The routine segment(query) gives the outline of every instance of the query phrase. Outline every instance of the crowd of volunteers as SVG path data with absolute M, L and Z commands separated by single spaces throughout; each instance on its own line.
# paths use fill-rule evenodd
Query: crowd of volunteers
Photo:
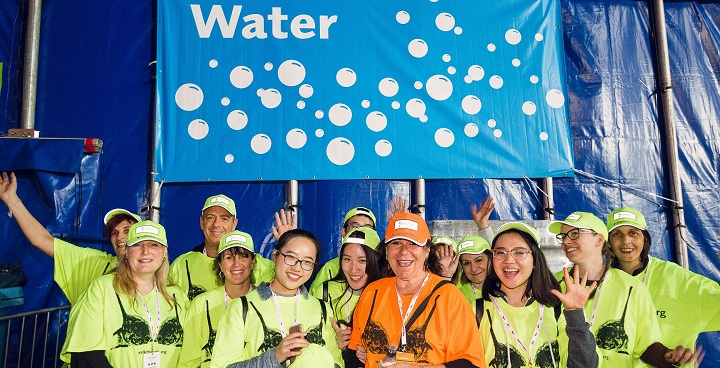
M 695 346 L 699 333 L 720 330 L 720 285 L 712 280 L 649 255 L 652 243 L 644 215 L 625 206 L 608 213 L 606 222 L 591 213 L 578 211 L 547 226 L 572 265 L 553 275 L 540 248 L 541 233 L 528 222 L 509 221 L 495 231 L 487 224 L 495 203 L 490 197 L 470 210 L 479 232 L 457 239 L 441 234 L 433 238 L 424 218 L 407 211 L 407 202 L 397 197 L 390 204 L 388 224 L 377 224 L 373 210 L 362 206 L 348 210 L 340 227 L 341 241 L 331 245 L 339 256 L 320 266 L 321 243 L 313 233 L 299 228 L 292 211 L 278 210 L 272 232 L 277 242 L 269 260 L 256 252 L 252 235 L 236 229 L 238 222 L 234 200 L 222 194 L 210 196 L 199 210 L 204 243 L 170 261 L 165 227 L 122 208 L 109 211 L 104 218 L 104 232 L 116 255 L 71 244 L 53 237 L 29 212 L 18 195 L 15 174 L 1 173 L 0 197 L 31 244 L 54 259 L 54 279 L 72 305 L 61 359 L 71 367 L 293 367 L 298 368 L 375 367 L 517 367 L 695 367 L 702 359 L 702 351 Z

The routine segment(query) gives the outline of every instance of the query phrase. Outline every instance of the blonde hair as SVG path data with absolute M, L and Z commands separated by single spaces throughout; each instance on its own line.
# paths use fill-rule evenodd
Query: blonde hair
M 132 277 L 132 273 L 127 259 L 127 251 L 118 257 L 118 264 L 115 270 L 115 276 L 113 282 L 113 286 L 116 292 L 131 297 L 133 302 L 137 302 L 137 283 Z M 176 304 L 175 298 L 170 295 L 167 290 L 167 286 L 174 285 L 172 279 L 169 275 L 169 263 L 166 255 L 161 265 L 155 272 L 154 279 L 157 289 L 166 301 L 172 305 Z

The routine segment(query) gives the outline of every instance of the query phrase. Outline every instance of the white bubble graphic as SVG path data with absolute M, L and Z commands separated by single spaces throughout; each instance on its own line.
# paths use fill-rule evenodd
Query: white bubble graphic
M 542 41 L 543 41 L 544 37 L 542 34 L 538 33 L 536 33 L 535 36 L 535 40 L 539 42 Z
M 462 27 L 455 27 L 453 30 L 456 35 L 460 35 L 464 32 L 463 31 Z
M 249 120 L 247 115 L 244 111 L 240 110 L 233 110 L 228 114 L 227 119 L 227 123 L 230 128 L 234 130 L 240 130 L 244 128 L 247 124 Z
M 537 84 L 539 80 L 538 76 L 534 75 L 533 74 L 530 78 L 530 82 L 534 84 Z
M 438 101 L 443 101 L 447 99 L 452 95 L 453 87 L 452 82 L 446 77 L 442 75 L 435 75 L 430 77 L 426 83 L 426 90 L 429 96 L 434 99 Z
M 226 106 L 228 106 L 230 103 L 230 99 L 226 97 L 225 97 L 221 99 L 221 105 Z
M 346 105 L 341 103 L 337 103 L 331 107 L 328 113 L 329 119 L 334 125 L 339 126 L 345 126 L 351 121 L 352 117 L 352 110 Z
M 216 68 L 218 65 L 218 61 L 214 59 L 211 59 L 209 62 L 209 67 L 212 68 Z
M 482 80 L 485 74 L 484 70 L 481 66 L 477 65 L 471 65 L 468 69 L 468 76 L 474 81 L 478 81 Z
M 202 89 L 198 86 L 192 83 L 184 84 L 177 89 L 175 96 L 175 102 L 179 108 L 185 111 L 193 111 L 197 109 L 201 106 L 203 102 L 204 96 Z
M 516 59 L 513 59 L 511 63 L 512 63 L 513 66 L 518 67 L 521 65 L 521 61 L 519 59 L 515 58 Z
M 324 130 L 322 129 L 316 129 L 315 133 L 316 137 L 320 138 L 324 136 Z
M 328 158 L 333 164 L 341 166 L 347 164 L 353 159 L 355 151 L 352 142 L 348 139 L 342 137 L 338 137 L 331 140 L 328 144 L 326 149 L 326 153 Z
M 274 65 L 272 63 L 268 62 L 264 64 L 264 69 L 267 71 L 271 71 L 274 67 Z
M 438 29 L 445 32 L 452 30 L 455 25 L 455 20 L 453 16 L 448 13 L 444 12 L 436 15 L 435 23 Z
M 287 86 L 291 87 L 296 86 L 303 82 L 306 76 L 306 72 L 305 68 L 303 64 L 296 60 L 285 60 L 278 68 L 278 78 L 280 82 Z
M 265 89 L 261 88 L 258 88 L 257 92 L 256 90 L 256 93 L 258 97 L 262 97 L 265 92 Z
M 388 123 L 387 118 L 382 112 L 377 111 L 373 111 L 367 115 L 366 120 L 366 124 L 369 129 L 375 132 L 379 132 L 385 129 Z
M 237 88 L 242 89 L 246 88 L 252 83 L 254 79 L 254 75 L 251 69 L 246 66 L 237 66 L 232 70 L 230 74 L 230 78 L 231 84 Z
M 352 69 L 348 68 L 341 68 L 336 74 L 336 80 L 339 85 L 343 87 L 350 87 L 354 85 L 357 79 L 356 73 Z
M 408 50 L 411 55 L 416 58 L 420 58 L 425 57 L 428 51 L 428 47 L 427 43 L 423 40 L 419 39 L 413 39 L 408 45 Z
M 497 123 L 496 120 L 493 119 L 489 119 L 487 123 L 488 125 L 488 127 L 492 128 L 496 127 Z
M 408 115 L 414 118 L 419 118 L 424 115 L 426 111 L 426 107 L 425 103 L 421 100 L 417 98 L 411 98 L 406 104 L 406 111 Z
M 386 157 L 391 154 L 392 150 L 392 144 L 387 140 L 380 140 L 376 142 L 375 147 L 375 151 L 377 155 L 382 157 Z
M 474 123 L 469 123 L 465 125 L 464 130 L 465 135 L 471 138 L 476 137 L 479 132 L 479 127 Z
M 435 133 L 434 137 L 435 141 L 440 147 L 447 148 L 451 146 L 454 142 L 454 134 L 447 128 L 439 128 Z
M 565 101 L 564 94 L 563 96 L 562 92 L 556 89 L 550 89 L 546 94 L 546 100 L 549 106 L 553 107 L 554 108 L 559 108 L 563 106 Z
M 445 54 L 442 56 L 442 60 L 445 62 L 447 62 L 451 61 L 451 55 L 447 54 Z
M 305 101 L 301 100 L 299 100 L 296 104 L 297 108 L 301 110 L 305 108 L 306 106 L 306 105 Z
M 428 116 L 426 115 L 422 115 L 424 116 L 419 117 L 420 122 L 425 123 L 429 120 Z
M 529 116 L 534 115 L 537 109 L 535 103 L 534 103 L 530 101 L 527 101 L 523 103 L 522 108 L 523 113 L 524 113 Z
M 500 89 L 503 85 L 504 81 L 503 80 L 500 76 L 494 75 L 489 79 L 489 83 L 492 88 L 496 89 Z
M 502 135 L 502 131 L 500 129 L 496 129 L 493 131 L 493 135 L 497 138 L 500 138 Z
M 468 114 L 473 115 L 478 113 L 481 109 L 482 104 L 480 100 L 477 96 L 471 95 L 467 95 L 469 96 L 464 97 L 462 101 L 462 109 Z
M 398 110 L 401 106 L 400 102 L 396 101 L 394 101 L 391 103 L 391 107 L 396 110 Z
M 544 141 L 548 140 L 549 136 L 547 132 L 541 132 L 539 137 L 540 137 L 541 140 Z
M 496 50 L 496 45 L 492 43 L 489 43 L 487 47 L 488 51 L 493 52 Z
M 398 11 L 400 12 L 396 13 L 396 21 L 400 24 L 407 24 L 410 20 L 410 16 L 408 12 L 406 11 Z
M 423 88 L 423 83 L 419 81 L 416 81 L 413 86 L 414 86 L 415 89 L 420 90 Z
M 294 149 L 298 149 L 303 147 L 307 143 L 307 138 L 306 134 L 303 130 L 298 128 L 294 128 L 289 131 L 286 136 L 286 142 L 288 146 Z
M 317 119 L 322 119 L 324 116 L 324 112 L 321 110 L 316 110 L 315 114 L 314 114 Z
M 399 86 L 396 80 L 392 78 L 383 78 L 379 83 L 378 87 L 379 91 L 383 96 L 388 97 L 392 97 L 397 94 L 399 90 Z
M 190 137 L 196 140 L 201 140 L 205 138 L 209 132 L 209 125 L 204 120 L 200 119 L 192 120 L 188 126 L 188 133 Z
M 256 134 L 251 140 L 251 150 L 257 154 L 263 154 L 267 153 L 270 149 L 272 144 L 270 137 L 265 134 Z
M 314 93 L 314 88 L 309 84 L 304 84 L 299 87 L 299 95 L 304 98 L 310 98 Z
M 232 163 L 234 160 L 234 156 L 231 154 L 227 154 L 225 157 L 225 162 L 228 163 Z
M 467 75 L 462 79 L 466 82 L 465 83 L 469 84 L 472 83 L 473 80 L 472 79 L 469 75 Z
M 368 100 L 365 100 L 361 101 L 361 106 L 364 108 L 369 108 L 370 106 L 370 101 Z
M 263 91 L 261 98 L 261 103 L 267 108 L 271 109 L 275 108 L 280 105 L 282 100 L 282 96 L 278 90 L 272 88 Z
M 447 70 L 448 74 L 453 75 L 456 73 L 456 68 L 452 66 L 449 66 Z
M 506 42 L 512 45 L 516 45 L 521 41 L 522 37 L 520 32 L 516 29 L 509 29 L 505 34 L 505 38 Z

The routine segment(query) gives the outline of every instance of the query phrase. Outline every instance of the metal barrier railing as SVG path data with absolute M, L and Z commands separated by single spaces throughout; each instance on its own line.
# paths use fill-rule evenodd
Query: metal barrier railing
M 59 356 L 62 345 L 64 341 L 67 329 L 67 323 L 70 306 L 66 305 L 0 317 L 0 342 L 4 338 L 4 348 L 0 357 L 4 368 L 23 367 L 57 367 L 62 366 Z

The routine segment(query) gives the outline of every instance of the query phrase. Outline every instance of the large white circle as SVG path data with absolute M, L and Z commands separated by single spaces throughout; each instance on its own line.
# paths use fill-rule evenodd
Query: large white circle
M 416 58 L 421 58 L 427 55 L 428 51 L 428 44 L 424 40 L 420 39 L 414 39 L 409 42 L 408 46 L 408 50 L 411 55 Z
M 453 89 L 453 85 L 451 81 L 446 77 L 442 75 L 434 75 L 427 80 L 425 87 L 427 92 L 430 97 L 438 101 L 443 101 L 448 99 L 452 95 Z
M 299 87 L 299 95 L 304 98 L 310 98 L 314 93 L 314 88 L 309 84 L 304 84 Z
M 392 78 L 383 78 L 379 83 L 378 87 L 379 91 L 383 96 L 388 97 L 392 97 L 397 94 L 399 90 L 399 86 L 397 82 Z
M 307 136 L 305 132 L 301 129 L 297 128 L 294 128 L 287 132 L 286 138 L 286 142 L 288 146 L 294 149 L 298 149 L 303 147 L 307 141 Z
M 244 111 L 240 110 L 233 110 L 228 114 L 227 119 L 227 123 L 230 128 L 234 130 L 240 130 L 244 128 L 247 124 L 249 120 L 248 116 Z
M 256 134 L 251 140 L 251 150 L 257 154 L 263 154 L 267 153 L 270 149 L 272 144 L 270 137 L 265 134 Z
M 209 125 L 204 120 L 200 119 L 192 120 L 188 126 L 188 133 L 193 139 L 200 140 L 204 139 L 208 135 L 209 131 Z
M 175 102 L 179 108 L 185 111 L 193 111 L 197 109 L 201 106 L 203 102 L 204 96 L 202 89 L 198 86 L 192 83 L 184 84 L 177 89 L 175 96 Z
M 474 123 L 467 123 L 464 128 L 464 132 L 468 137 L 472 138 L 476 136 L 479 132 L 479 127 Z
M 523 113 L 529 116 L 534 115 L 537 109 L 536 104 L 530 101 L 527 101 L 523 103 L 522 108 Z
M 452 30 L 455 25 L 455 20 L 453 16 L 448 13 L 444 12 L 436 15 L 435 23 L 438 29 L 445 32 Z
M 282 101 L 282 97 L 281 93 L 277 90 L 273 88 L 262 91 L 261 100 L 262 105 L 269 109 L 273 109 L 280 105 L 281 101 Z
M 352 117 L 352 110 L 346 105 L 342 103 L 337 103 L 331 107 L 328 113 L 329 120 L 336 126 L 345 126 L 351 121 Z
M 481 80 L 484 76 L 484 70 L 481 66 L 477 65 L 471 65 L 468 69 L 468 75 L 473 81 L 477 81 Z
M 494 89 L 501 89 L 504 83 L 503 78 L 497 75 L 493 75 L 489 80 L 489 82 L 490 86 Z
M 376 142 L 375 147 L 375 151 L 377 155 L 383 157 L 387 157 L 392 151 L 392 144 L 387 140 L 380 140 Z
M 246 88 L 253 82 L 254 78 L 253 72 L 249 67 L 245 66 L 237 66 L 232 70 L 230 74 L 230 78 L 231 84 L 237 88 L 242 89 Z
M 425 114 L 426 110 L 426 106 L 423 101 L 417 98 L 411 98 L 406 104 L 406 111 L 408 115 L 414 118 L 419 118 Z
M 326 149 L 326 153 L 328 158 L 333 164 L 341 166 L 347 164 L 353 159 L 355 151 L 352 142 L 348 139 L 341 137 L 337 137 L 339 138 L 335 138 L 329 142 Z
M 357 75 L 356 75 L 355 71 L 349 68 L 341 68 L 336 74 L 336 80 L 339 85 L 343 87 L 350 87 L 354 85 L 357 79 Z
M 396 21 L 400 24 L 407 24 L 410 20 L 410 16 L 408 12 L 406 11 L 398 11 L 396 14 Z
M 505 38 L 506 42 L 512 45 L 516 45 L 521 41 L 522 37 L 520 32 L 516 29 L 509 29 L 505 34 Z
M 441 147 L 446 148 L 450 147 L 454 142 L 454 134 L 447 128 L 439 128 L 435 133 L 434 137 L 436 144 Z
M 462 101 L 462 109 L 468 114 L 473 115 L 478 113 L 481 109 L 482 104 L 480 100 L 477 96 L 471 95 L 467 95 L 469 96 L 464 97 Z
M 548 105 L 554 108 L 560 108 L 564 105 L 565 99 L 565 98 L 562 92 L 556 89 L 550 89 L 546 94 L 546 101 Z
M 388 123 L 387 118 L 382 112 L 376 111 L 372 111 L 367 115 L 366 120 L 366 125 L 370 130 L 375 132 L 379 132 L 385 129 Z
M 287 86 L 291 87 L 296 86 L 303 82 L 306 76 L 306 72 L 305 68 L 303 64 L 296 60 L 286 60 L 279 66 L 278 71 L 278 78 L 280 82 Z

